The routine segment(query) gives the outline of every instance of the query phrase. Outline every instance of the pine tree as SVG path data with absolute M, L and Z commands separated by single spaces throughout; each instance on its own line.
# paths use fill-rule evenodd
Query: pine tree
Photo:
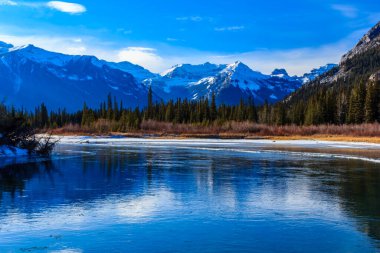
M 48 113 L 47 107 L 46 107 L 44 103 L 42 103 L 40 107 L 40 114 L 39 118 L 40 120 L 39 127 L 44 128 L 44 127 L 48 127 L 49 118 Z
M 353 88 L 351 93 L 349 105 L 348 123 L 359 124 L 364 122 L 365 114 L 364 107 L 365 103 L 366 91 L 365 85 L 361 82 L 359 85 Z
M 107 100 L 107 118 L 108 120 L 112 120 L 113 118 L 113 110 L 112 99 L 111 94 L 109 94 Z
M 275 121 L 277 125 L 285 125 L 286 121 L 286 116 L 285 107 L 283 103 L 278 103 L 278 105 L 276 107 L 276 119 Z
M 258 117 L 256 108 L 255 103 L 253 97 L 249 97 L 248 104 L 248 120 L 252 122 L 256 122 L 258 121 Z
M 367 85 L 367 89 L 365 103 L 365 121 L 368 123 L 372 123 L 378 120 L 379 120 L 379 104 L 380 100 L 379 95 L 380 97 L 378 83 L 374 82 L 372 82 Z
M 86 103 L 84 103 L 82 111 L 82 121 L 81 123 L 82 127 L 90 127 L 92 122 L 93 122 L 94 119 L 93 118 L 90 112 L 90 111 L 87 106 Z
M 114 97 L 114 102 L 113 109 L 112 118 L 115 122 L 116 121 L 119 119 L 119 109 L 116 97 Z
M 211 102 L 210 115 L 210 121 L 215 121 L 217 118 L 217 108 L 215 94 L 213 91 L 212 96 Z
M 152 88 L 150 85 L 148 92 L 148 103 L 146 119 L 152 119 L 153 115 L 153 95 Z

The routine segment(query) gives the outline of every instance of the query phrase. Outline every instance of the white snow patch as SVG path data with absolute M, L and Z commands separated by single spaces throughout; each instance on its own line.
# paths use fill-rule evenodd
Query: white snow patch
M 109 87 L 115 90 L 119 90 L 119 87 L 110 85 L 108 85 Z
M 273 94 L 270 96 L 271 99 L 276 100 L 279 98 Z

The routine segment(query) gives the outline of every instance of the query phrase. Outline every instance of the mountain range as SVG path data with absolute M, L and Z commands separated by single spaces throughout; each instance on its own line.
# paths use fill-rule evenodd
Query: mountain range
M 337 66 L 333 64 L 329 64 L 302 76 L 291 76 L 283 69 L 275 69 L 271 74 L 267 75 L 251 69 L 241 61 L 230 64 L 215 64 L 207 63 L 199 65 L 182 64 L 174 66 L 161 74 L 152 73 L 140 66 L 127 62 L 109 62 L 99 59 L 94 56 L 84 56 L 68 55 L 52 52 L 30 45 L 18 47 L 0 41 L 0 98 L 4 99 L 5 103 L 30 110 L 43 103 L 50 109 L 65 108 L 71 112 L 82 108 L 84 101 L 90 107 L 98 107 L 101 102 L 105 101 L 108 94 L 123 102 L 126 107 L 146 106 L 149 87 L 153 89 L 155 101 L 177 99 L 177 98 L 195 100 L 210 97 L 214 92 L 218 104 L 238 104 L 241 99 L 247 99 L 252 96 L 258 105 L 266 101 L 273 103 L 281 100 L 307 83 L 315 79 Z

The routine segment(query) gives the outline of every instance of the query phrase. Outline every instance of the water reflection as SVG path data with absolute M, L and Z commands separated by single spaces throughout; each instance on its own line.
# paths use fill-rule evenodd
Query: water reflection
M 335 223 L 332 232 L 338 238 L 349 230 L 353 241 L 363 249 L 371 250 L 372 243 L 378 244 L 380 239 L 380 172 L 376 164 L 358 160 L 349 160 L 320 157 L 312 158 L 273 152 L 255 153 L 235 153 L 221 150 L 217 151 L 166 148 L 128 147 L 95 147 L 61 146 L 52 161 L 34 162 L 18 165 L 10 165 L 0 169 L 0 243 L 11 248 L 21 242 L 28 244 L 28 239 L 36 235 L 61 231 L 108 231 L 105 240 L 110 240 L 111 232 L 127 224 L 152 224 L 163 221 L 166 228 L 201 226 L 186 222 L 197 221 L 204 225 L 211 221 L 218 221 L 226 226 L 225 222 L 233 221 L 235 225 L 236 245 L 245 246 L 238 240 L 249 240 L 246 236 L 262 231 L 260 242 L 265 238 L 265 230 L 275 222 L 282 224 L 295 234 L 319 228 L 322 232 Z M 291 242 L 298 238 L 287 238 L 287 231 L 278 231 L 277 227 L 270 230 L 271 234 L 280 233 L 279 240 Z M 258 228 L 253 226 L 253 221 L 267 221 L 266 226 Z M 43 245 L 54 248 L 58 245 L 43 241 Z M 356 231 L 370 238 L 360 238 Z M 204 227 L 213 233 L 211 225 Z M 135 231 L 134 236 L 146 235 Z M 82 246 L 87 249 L 83 241 L 77 243 Z
M 39 174 L 41 175 L 45 174 L 50 176 L 54 169 L 52 161 L 45 161 L 43 162 L 37 162 L 39 163 L 34 162 L 23 164 L 13 164 L 5 166 L 0 170 L 0 201 L 2 198 L 4 193 L 8 193 L 13 200 L 16 196 L 16 192 L 20 196 L 22 196 L 24 192 L 25 187 L 25 183 L 33 178 Z

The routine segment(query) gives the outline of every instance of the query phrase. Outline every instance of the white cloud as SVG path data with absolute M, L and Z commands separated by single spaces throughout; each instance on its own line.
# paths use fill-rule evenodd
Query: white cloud
M 190 16 L 186 17 L 180 17 L 176 18 L 176 20 L 181 21 L 186 21 L 199 22 L 203 20 L 205 18 L 198 16 Z
M 84 41 L 80 38 L 76 38 L 72 40 L 74 41 L 72 42 L 81 43 Z
M 71 14 L 80 14 L 86 12 L 86 7 L 80 4 L 67 2 L 57 1 L 49 1 L 51 2 L 47 2 L 46 4 L 49 8 L 57 10 L 63 12 Z
M 316 47 L 297 48 L 285 50 L 277 50 L 263 49 L 245 53 L 214 56 L 209 57 L 210 61 L 218 63 L 232 62 L 238 60 L 242 61 L 254 69 L 266 73 L 270 73 L 275 68 L 285 68 L 291 74 L 301 75 L 309 71 L 314 68 L 330 63 L 339 63 L 342 55 L 344 54 L 354 46 L 367 30 L 359 30 L 337 42 Z
M 228 27 L 216 27 L 214 30 L 218 32 L 229 31 L 235 31 L 244 30 L 245 28 L 245 26 L 230 26 Z
M 182 63 L 201 64 L 207 62 L 211 62 L 221 64 L 231 63 L 237 61 L 241 61 L 249 66 L 253 69 L 265 73 L 270 73 L 276 68 L 283 68 L 287 69 L 288 73 L 292 75 L 301 75 L 308 72 L 312 69 L 330 63 L 339 63 L 342 55 L 352 48 L 368 29 L 363 29 L 353 33 L 339 41 L 332 43 L 315 47 L 296 48 L 279 50 L 267 49 L 260 49 L 244 53 L 228 54 L 220 54 L 209 52 L 178 48 L 173 47 L 169 50 L 165 50 L 171 54 L 161 54 L 161 51 L 156 52 L 163 60 L 161 65 L 155 68 L 162 71 L 175 64 Z M 146 68 L 150 69 L 149 63 L 145 63 Z
M 358 15 L 359 10 L 356 7 L 349 5 L 335 4 L 331 6 L 332 9 L 337 11 L 341 13 L 344 16 L 350 18 L 356 18 Z
M 66 50 L 68 54 L 75 55 L 83 55 L 87 52 L 87 48 L 83 46 L 78 46 L 80 47 L 67 47 L 67 50 Z
M 128 30 L 124 28 L 119 28 L 118 27 L 117 32 L 120 33 L 127 35 L 131 34 L 134 32 L 132 30 Z
M 64 250 L 59 250 L 51 251 L 51 253 L 80 253 L 84 252 L 80 249 L 62 249 Z
M 49 8 L 58 11 L 70 14 L 81 14 L 85 12 L 86 12 L 86 7 L 80 4 L 76 3 L 64 2 L 60 1 L 38 2 L 34 3 L 30 2 L 21 2 L 23 1 L 18 2 L 10 0 L 0 0 L 0 5 L 15 6 L 21 6 L 33 8 Z
M 164 62 L 163 58 L 156 53 L 156 49 L 151 48 L 139 47 L 128 47 L 119 51 L 118 56 L 118 61 L 128 61 L 142 66 L 150 69 L 154 71 L 157 71 L 161 69 L 164 63 Z
M 17 3 L 13 1 L 9 0 L 1 0 L 0 3 L 0 5 L 16 6 L 17 6 Z

